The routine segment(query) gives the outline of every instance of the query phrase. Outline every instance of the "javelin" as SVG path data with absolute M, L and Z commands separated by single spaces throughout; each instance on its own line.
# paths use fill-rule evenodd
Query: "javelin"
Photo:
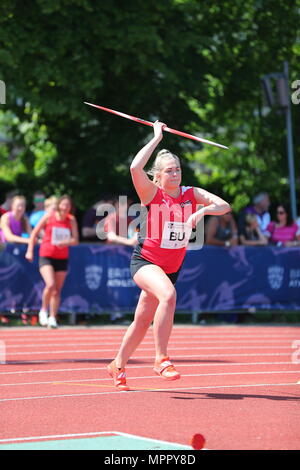
M 227 149 L 229 148 L 225 146 L 212 141 L 208 140 L 180 131 L 168 127 L 164 127 L 163 130 L 164 131 L 194 140 L 204 143 L 219 147 L 222 148 Z M 140 118 L 136 117 L 108 108 L 99 105 L 93 104 L 86 102 L 83 103 L 86 104 L 117 115 L 137 122 L 145 125 L 152 126 L 153 128 L 154 123 Z

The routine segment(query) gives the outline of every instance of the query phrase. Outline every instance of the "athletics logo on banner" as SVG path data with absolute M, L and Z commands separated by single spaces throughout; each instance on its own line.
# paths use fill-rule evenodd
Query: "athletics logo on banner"
M 91 290 L 96 290 L 100 287 L 102 276 L 103 271 L 103 267 L 102 266 L 94 265 L 89 265 L 85 267 L 85 279 L 87 287 Z
M 276 290 L 281 288 L 283 281 L 284 273 L 284 269 L 282 266 L 274 265 L 275 266 L 270 266 L 268 270 L 268 280 L 270 285 L 272 289 Z

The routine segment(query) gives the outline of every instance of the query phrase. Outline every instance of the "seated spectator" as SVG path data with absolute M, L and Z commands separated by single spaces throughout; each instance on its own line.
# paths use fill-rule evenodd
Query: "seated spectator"
M 119 244 L 134 247 L 137 243 L 137 231 L 130 231 L 130 224 L 135 218 L 128 215 L 128 209 L 127 198 L 125 201 L 118 199 L 114 203 L 115 210 L 107 215 L 103 222 L 104 222 L 104 231 L 106 234 L 106 238 L 108 243 Z M 122 312 L 116 311 L 111 311 L 111 323 L 116 324 L 123 324 L 127 322 Z
M 17 191 L 13 190 L 14 191 L 9 191 L 7 194 L 6 192 L 5 201 L 1 204 L 0 209 L 0 217 L 5 213 L 11 210 L 12 199 L 17 195 Z
M 255 196 L 253 200 L 253 204 L 243 209 L 240 215 L 238 223 L 238 230 L 240 234 L 244 232 L 245 226 L 245 219 L 246 215 L 250 213 L 256 215 L 259 227 L 263 235 L 266 235 L 266 229 L 271 220 L 271 217 L 269 212 L 270 200 L 269 195 L 265 192 L 261 192 Z
M 106 214 L 102 214 L 101 210 L 101 214 L 97 213 L 97 209 L 101 207 L 102 204 L 108 204 L 113 202 L 110 199 L 106 200 L 104 199 L 99 201 L 86 211 L 83 217 L 82 221 L 82 225 L 81 234 L 84 241 L 93 242 L 97 241 L 98 243 L 102 238 L 102 242 L 106 237 L 99 238 L 96 231 L 98 223 L 103 220 Z
M 248 213 L 245 217 L 245 225 L 243 231 L 239 235 L 239 240 L 242 245 L 255 246 L 268 245 L 268 238 L 264 235 L 262 233 L 258 223 L 257 216 L 254 214 Z
M 45 194 L 41 191 L 36 191 L 33 196 L 33 198 L 34 208 L 30 214 L 29 218 L 29 222 L 32 228 L 34 228 L 45 213 L 44 203 L 45 201 Z
M 299 235 L 300 233 L 300 217 L 298 217 L 296 221 L 296 222 L 298 226 L 298 230 L 297 235 Z
M 0 222 L 0 239 L 3 243 L 7 242 L 12 243 L 19 243 L 28 244 L 29 240 L 29 236 L 31 232 L 31 228 L 28 219 L 25 214 L 26 206 L 26 200 L 24 196 L 19 195 L 14 197 L 12 201 L 11 210 L 2 215 Z
M 232 246 L 236 246 L 238 243 L 237 226 L 235 221 L 231 212 L 230 212 L 220 216 L 211 216 L 206 226 L 206 244 L 210 245 L 223 246 L 229 247 Z
M 267 228 L 267 235 L 271 244 L 279 246 L 284 246 L 288 247 L 295 246 L 300 246 L 300 239 L 299 228 L 296 222 L 294 222 L 289 209 L 286 204 L 278 204 L 276 211 L 276 220 L 271 222 L 270 223 Z
M 110 243 L 122 244 L 128 246 L 135 246 L 137 243 L 137 232 L 129 233 L 129 228 L 130 222 L 134 221 L 134 217 L 128 216 L 128 206 L 127 201 L 123 202 L 116 201 L 114 205 L 116 210 L 105 217 L 104 230 L 107 235 L 107 241 Z

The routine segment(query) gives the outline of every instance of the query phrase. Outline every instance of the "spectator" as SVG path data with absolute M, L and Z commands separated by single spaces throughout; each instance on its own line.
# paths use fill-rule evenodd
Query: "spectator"
M 241 212 L 238 223 L 238 228 L 239 234 L 243 233 L 245 229 L 245 218 L 248 213 L 251 213 L 256 215 L 258 221 L 259 227 L 263 235 L 266 235 L 266 229 L 271 220 L 271 217 L 269 212 L 270 200 L 268 193 L 264 192 L 261 192 L 254 197 L 253 201 L 253 205 L 247 207 Z
M 57 323 L 56 318 L 60 302 L 60 294 L 64 284 L 68 271 L 69 247 L 78 244 L 78 233 L 77 222 L 75 218 L 71 213 L 72 207 L 72 202 L 69 196 L 65 195 L 59 199 L 56 210 L 46 213 L 38 223 L 32 232 L 29 245 L 25 256 L 28 261 L 33 261 L 34 253 L 34 246 L 39 232 L 44 228 L 44 234 L 39 253 L 39 263 L 40 273 L 45 283 L 45 287 L 42 296 L 42 303 L 39 315 L 39 321 L 42 326 L 47 326 L 51 328 L 57 328 Z M 48 310 L 50 307 L 50 313 L 48 318 Z
M 214 216 L 210 218 L 207 224 L 206 229 L 206 244 L 210 245 L 223 246 L 229 247 L 238 245 L 237 227 L 236 223 L 231 212 L 230 212 L 220 216 Z
M 128 216 L 128 207 L 127 202 L 121 201 L 122 202 L 116 201 L 114 205 L 116 210 L 105 217 L 104 230 L 107 235 L 107 242 L 112 243 L 120 244 L 134 247 L 137 243 L 137 232 L 129 233 L 129 228 L 130 222 L 134 221 L 134 217 Z M 123 229 L 124 233 L 121 233 Z
M 11 210 L 2 215 L 0 223 L 0 239 L 3 243 L 7 242 L 12 243 L 19 243 L 28 244 L 29 238 L 28 238 L 31 232 L 31 228 L 28 219 L 25 214 L 26 206 L 26 200 L 24 196 L 18 195 L 12 199 Z
M 13 198 L 17 195 L 17 191 L 14 190 L 7 193 L 6 192 L 5 200 L 0 207 L 0 217 L 5 213 L 11 210 L 11 206 Z
M 104 220 L 104 231 L 106 234 L 108 244 L 109 243 L 119 244 L 132 247 L 136 246 L 138 242 L 137 239 L 137 232 L 130 233 L 130 229 L 129 225 L 135 218 L 128 216 L 128 211 L 127 198 L 126 201 L 119 200 L 115 201 L 115 211 L 106 216 Z M 122 324 L 126 323 L 123 313 L 114 310 L 111 314 L 111 322 L 114 324 Z
M 300 233 L 300 217 L 298 217 L 296 221 L 297 225 L 298 225 L 298 229 L 297 234 L 298 236 Z
M 296 222 L 294 222 L 290 211 L 287 205 L 283 203 L 277 205 L 276 214 L 276 220 L 269 223 L 267 230 L 267 235 L 269 239 L 271 244 L 279 246 L 284 246 L 288 247 L 295 246 L 300 246 L 300 239 L 299 228 Z
M 268 245 L 268 238 L 264 235 L 262 233 L 258 223 L 257 216 L 254 214 L 248 213 L 245 217 L 245 225 L 243 231 L 239 235 L 239 240 L 242 245 L 255 246 Z
M 97 209 L 99 209 L 102 204 L 107 204 L 113 201 L 103 199 L 99 201 L 86 211 L 83 217 L 82 221 L 82 225 L 81 234 L 84 241 L 93 242 L 101 240 L 97 235 L 96 229 L 98 224 L 105 216 L 105 214 L 99 215 L 97 213 Z M 104 237 L 101 239 L 103 240 L 106 238 Z
M 214 216 L 210 218 L 206 226 L 206 244 L 210 245 L 230 247 L 238 245 L 238 239 L 237 226 L 235 221 L 231 212 L 230 212 L 220 216 Z M 233 323 L 237 322 L 237 314 L 219 314 L 217 316 L 218 320 Z
M 36 191 L 33 196 L 34 209 L 32 211 L 29 217 L 29 221 L 32 228 L 34 228 L 45 213 L 44 205 L 45 199 L 45 194 L 41 191 Z
M 44 214 L 52 214 L 56 211 L 57 211 L 59 199 L 55 196 L 52 196 L 44 200 Z M 39 244 L 41 242 L 44 236 L 44 229 L 41 229 L 41 230 L 37 236 Z
M 45 212 L 50 213 L 56 210 L 57 210 L 58 202 L 59 199 L 55 196 L 52 196 L 46 199 L 45 198 L 44 206 Z

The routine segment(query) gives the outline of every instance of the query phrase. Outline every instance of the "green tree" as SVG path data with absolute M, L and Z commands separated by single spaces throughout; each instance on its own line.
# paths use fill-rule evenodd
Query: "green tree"
M 272 113 L 262 118 L 260 77 L 264 74 L 282 69 L 283 60 L 289 60 L 292 79 L 299 78 L 299 39 L 298 32 L 300 0 L 291 3 L 284 0 L 232 0 L 228 1 L 204 0 L 166 0 L 162 2 L 137 0 L 97 2 L 88 0 L 2 0 L 0 8 L 0 77 L 7 85 L 7 108 L 22 122 L 28 120 L 23 103 L 29 103 L 33 114 L 38 109 L 38 126 L 48 133 L 42 145 L 50 145 L 43 164 L 41 154 L 39 158 L 41 175 L 32 172 L 36 154 L 19 156 L 24 166 L 24 185 L 30 173 L 52 191 L 57 190 L 68 192 L 75 197 L 77 206 L 83 209 L 99 198 L 100 194 L 108 191 L 117 193 L 130 191 L 131 185 L 127 163 L 149 136 L 149 128 L 88 107 L 83 102 L 93 102 L 150 120 L 160 119 L 172 127 L 211 138 L 231 147 L 229 152 L 197 144 L 166 133 L 163 145 L 184 156 L 185 178 L 189 184 L 200 184 L 228 198 L 237 210 L 258 190 L 267 189 L 277 198 L 286 196 L 288 187 L 283 117 Z M 295 129 L 299 124 L 299 116 L 293 108 Z M 295 152 L 299 151 L 299 137 L 295 134 Z

